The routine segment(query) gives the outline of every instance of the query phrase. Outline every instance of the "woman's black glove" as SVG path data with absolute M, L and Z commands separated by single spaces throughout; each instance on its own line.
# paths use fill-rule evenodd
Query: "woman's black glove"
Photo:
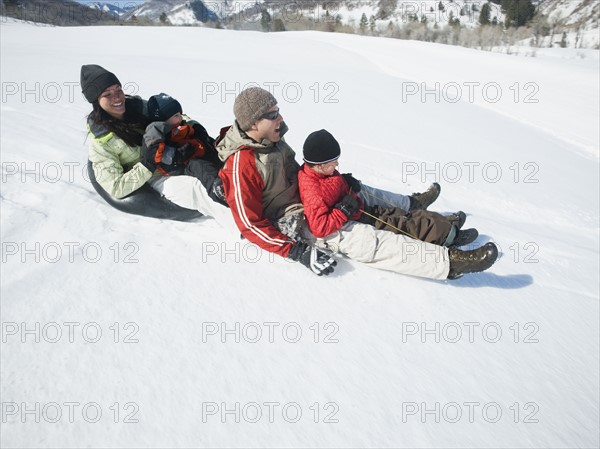
M 356 198 L 351 195 L 345 195 L 341 202 L 337 203 L 334 207 L 340 210 L 345 214 L 348 219 L 353 215 L 359 210 L 360 206 Z
M 288 256 L 289 259 L 300 262 L 301 263 L 317 275 L 328 275 L 334 271 L 334 268 L 337 264 L 333 256 L 303 242 L 296 242 L 293 246 Z
M 142 156 L 140 161 L 144 167 L 146 167 L 149 171 L 154 172 L 157 168 L 157 164 L 155 160 L 156 153 L 158 149 L 158 144 L 147 145 L 146 142 L 143 142 L 142 147 L 142 152 L 141 156 Z

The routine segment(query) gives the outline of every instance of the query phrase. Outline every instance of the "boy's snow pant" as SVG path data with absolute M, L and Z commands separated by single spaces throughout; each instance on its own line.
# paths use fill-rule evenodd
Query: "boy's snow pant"
M 364 209 L 369 215 L 363 213 L 359 221 L 363 223 L 371 225 L 378 229 L 389 231 L 398 234 L 403 234 L 407 233 L 415 239 L 434 244 L 448 246 L 453 242 L 457 232 L 456 227 L 445 217 L 438 213 L 425 210 L 416 210 L 411 212 L 398 208 L 389 208 L 378 206 L 367 207 Z M 372 217 L 380 218 L 378 220 Z

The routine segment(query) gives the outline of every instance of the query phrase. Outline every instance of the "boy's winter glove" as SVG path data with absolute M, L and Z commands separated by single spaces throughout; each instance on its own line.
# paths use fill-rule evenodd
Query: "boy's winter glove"
M 345 173 L 347 174 L 342 174 L 342 176 L 345 180 L 353 192 L 357 193 L 361 191 L 361 185 L 360 181 L 353 177 L 351 173 Z
M 328 275 L 333 272 L 337 262 L 332 256 L 318 249 L 303 242 L 296 242 L 293 246 L 288 256 L 289 259 L 300 262 L 301 263 L 317 275 Z
M 194 133 L 194 137 L 201 140 L 205 146 L 210 147 L 205 149 L 209 152 L 209 148 L 215 150 L 215 140 L 209 136 L 206 130 L 200 123 L 194 122 L 193 125 Z
M 340 210 L 345 214 L 348 219 L 358 211 L 360 207 L 358 201 L 351 195 L 347 195 L 343 197 L 341 202 L 337 203 L 334 207 Z
M 190 143 L 185 143 L 184 145 L 178 148 L 178 151 L 185 159 L 193 154 L 195 150 L 194 146 Z

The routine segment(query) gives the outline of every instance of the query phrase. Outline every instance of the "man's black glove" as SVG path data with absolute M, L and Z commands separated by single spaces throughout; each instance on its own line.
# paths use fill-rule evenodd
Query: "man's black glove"
M 361 191 L 361 185 L 360 181 L 353 177 L 351 173 L 344 173 L 346 174 L 342 174 L 342 176 L 345 180 L 353 192 L 357 193 Z
M 293 246 L 288 256 L 289 259 L 300 262 L 301 263 L 317 275 L 328 275 L 333 272 L 337 262 L 332 256 L 318 249 L 303 242 L 296 242 Z
M 142 147 L 142 152 L 141 156 L 142 156 L 140 161 L 144 167 L 146 167 L 149 171 L 153 172 L 157 169 L 157 164 L 155 160 L 156 153 L 158 149 L 158 144 L 147 145 L 146 142 L 143 142 Z
M 351 195 L 347 195 L 343 197 L 341 202 L 337 203 L 334 207 L 340 210 L 345 214 L 348 219 L 353 215 L 359 210 L 360 206 L 357 200 Z
M 221 204 L 229 208 L 224 190 L 223 182 L 218 175 L 213 182 L 211 186 L 207 191 L 209 196 L 212 200 Z

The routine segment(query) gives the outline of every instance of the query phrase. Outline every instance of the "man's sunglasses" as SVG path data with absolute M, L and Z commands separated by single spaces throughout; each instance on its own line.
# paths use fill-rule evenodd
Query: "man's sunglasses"
M 276 109 L 278 110 L 268 112 L 260 116 L 259 119 L 276 120 L 279 116 L 279 109 Z

